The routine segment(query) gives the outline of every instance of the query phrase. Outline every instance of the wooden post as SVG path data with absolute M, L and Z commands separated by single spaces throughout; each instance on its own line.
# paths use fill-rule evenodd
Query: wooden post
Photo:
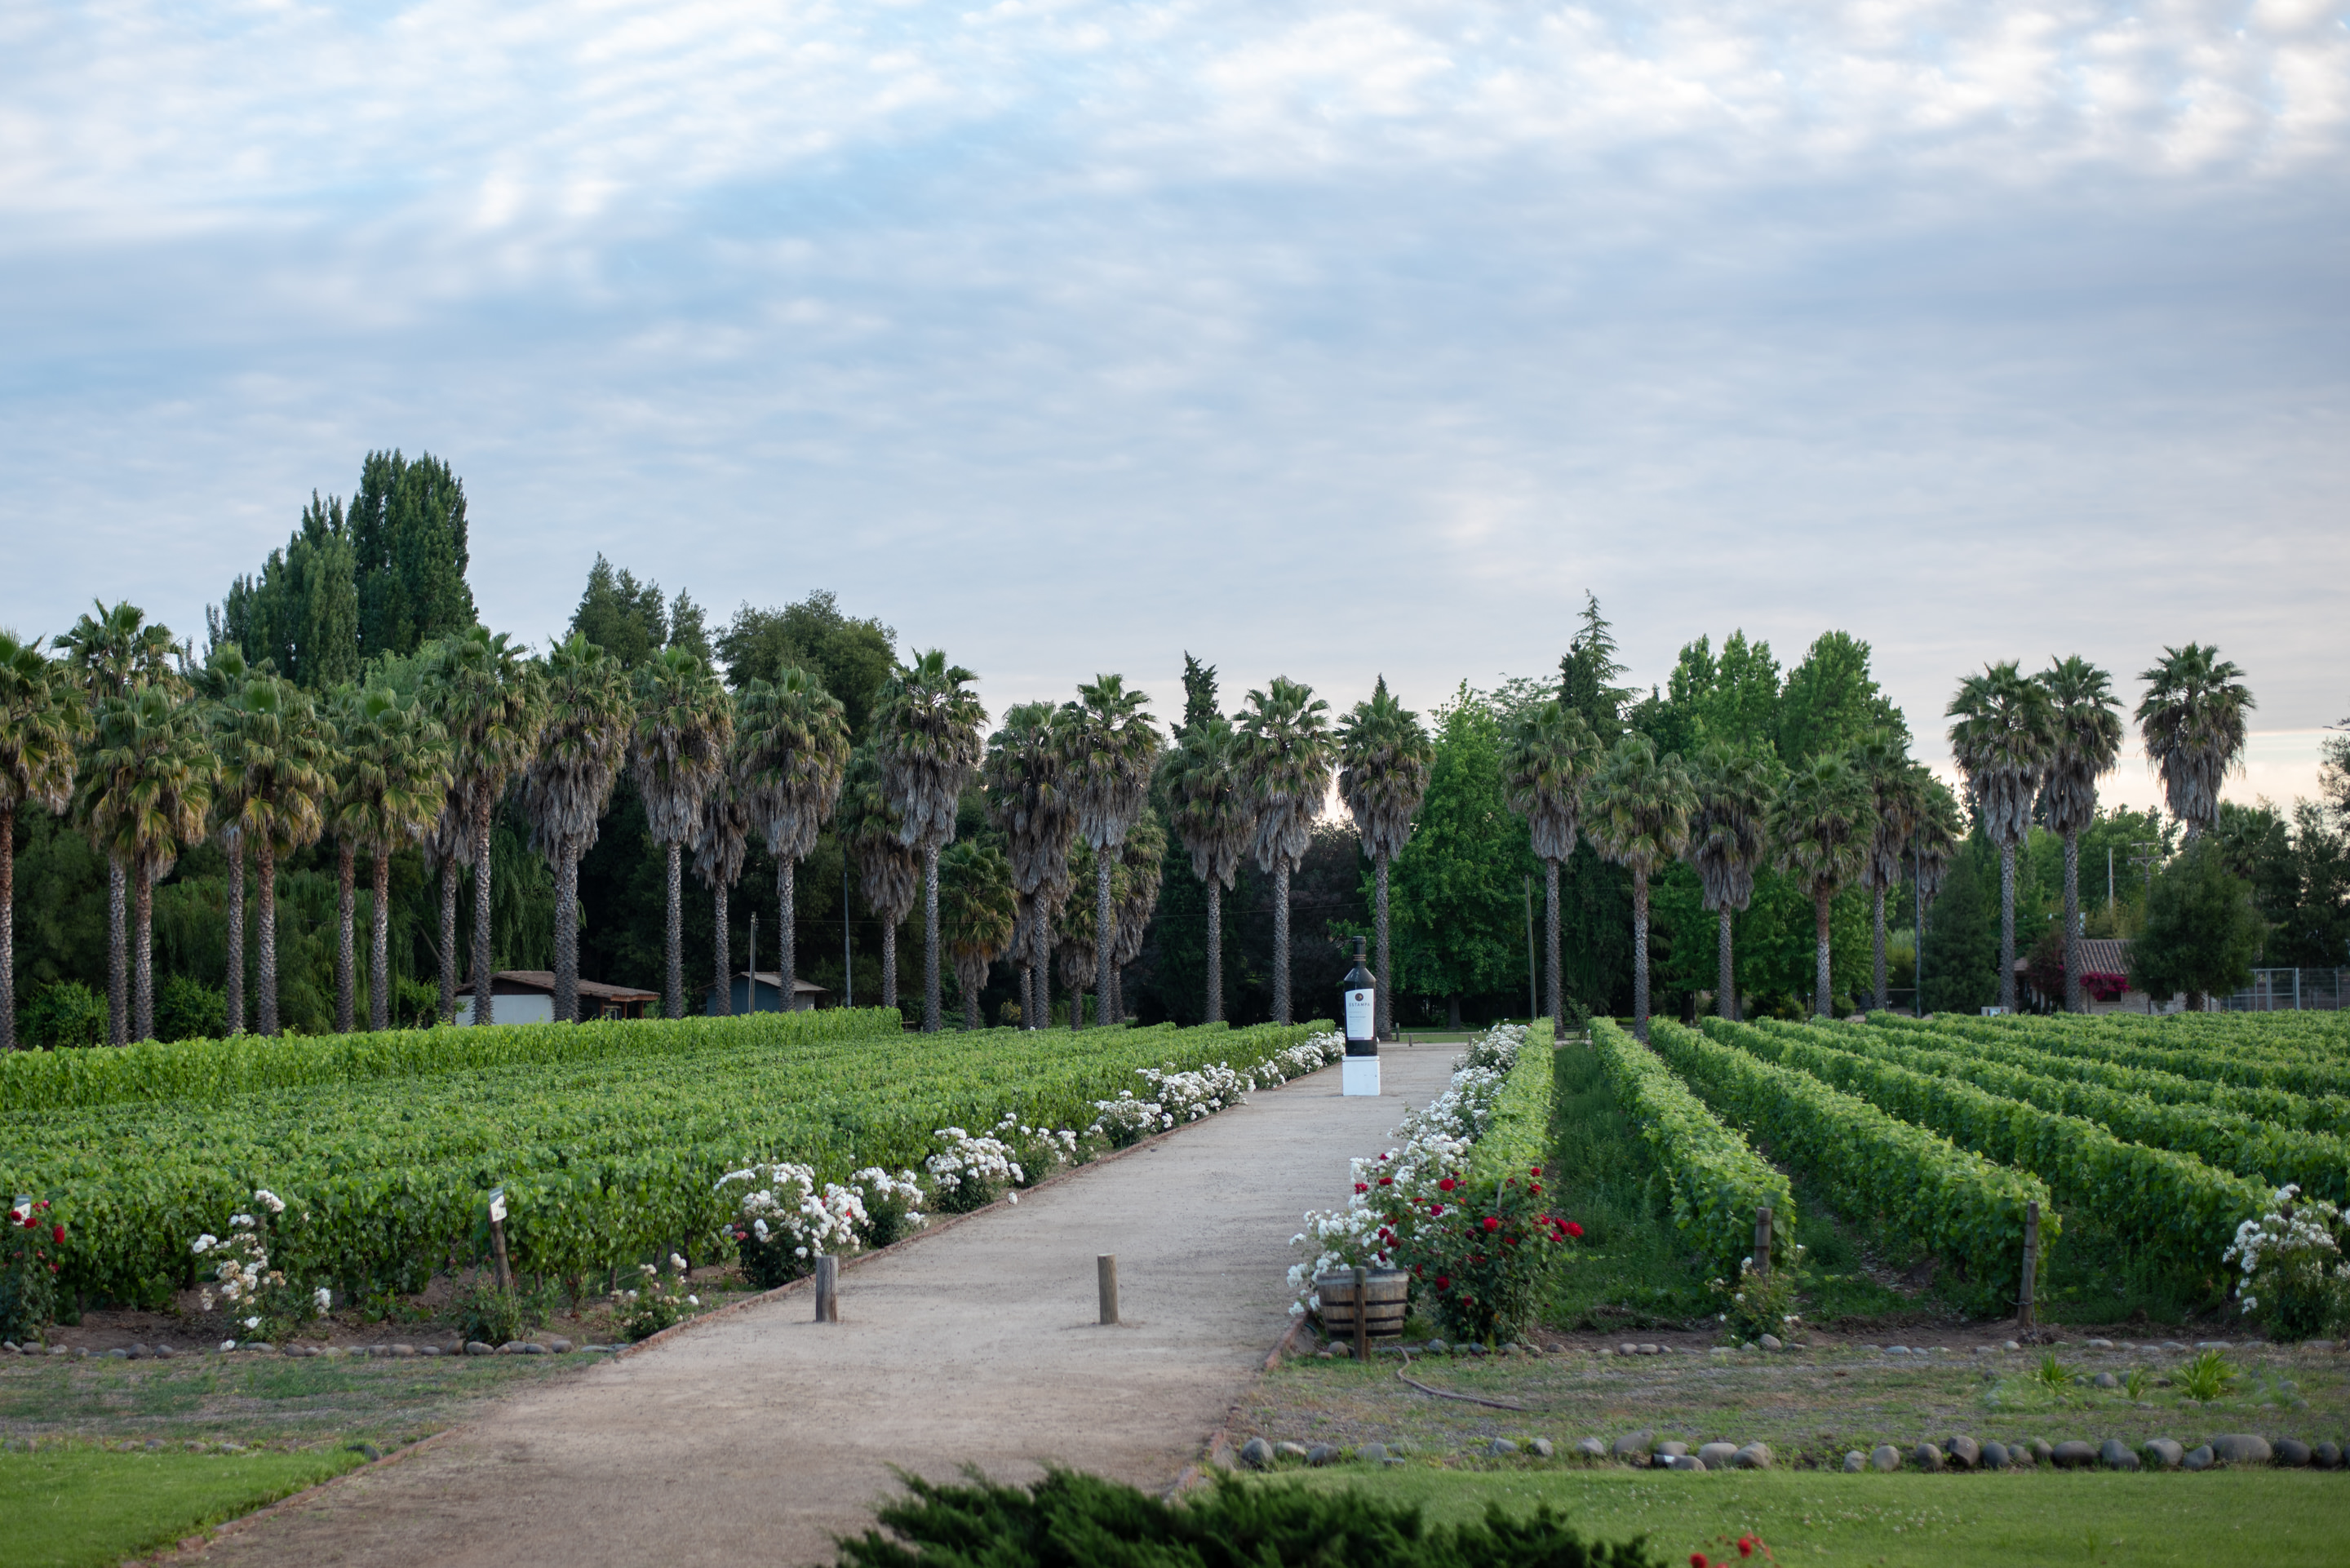
M 817 1258 L 816 1272 L 816 1307 L 815 1321 L 818 1323 L 836 1323 L 839 1322 L 837 1298 L 837 1257 L 825 1253 Z
M 1100 1325 L 1114 1326 L 1120 1324 L 1117 1258 L 1115 1254 L 1097 1254 L 1097 1292 Z
M 513 1286 L 504 1228 L 506 1213 L 505 1196 L 503 1188 L 492 1191 L 489 1201 L 489 1218 L 497 1282 L 501 1291 L 511 1291 Z
M 2017 1315 L 2019 1326 L 2028 1328 L 2033 1326 L 2040 1241 L 2040 1210 L 2036 1199 L 2027 1202 L 2024 1233 L 2022 1276 Z
M 1354 1309 L 1354 1349 L 1357 1361 L 1367 1363 L 1369 1347 L 1367 1325 L 1367 1270 L 1359 1264 L 1352 1269 L 1355 1304 Z
M 1766 1206 L 1758 1209 L 1756 1216 L 1754 1247 L 1754 1272 L 1760 1276 L 1767 1277 L 1772 1271 L 1772 1254 L 1773 1233 L 1773 1217 L 1772 1209 Z

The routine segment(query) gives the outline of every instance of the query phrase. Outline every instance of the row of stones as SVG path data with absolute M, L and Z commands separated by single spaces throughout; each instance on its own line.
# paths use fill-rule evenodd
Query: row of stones
M 2171 1438 L 2151 1438 L 2135 1450 L 2116 1438 L 2096 1445 L 2079 1439 L 2053 1444 L 2042 1439 L 2011 1446 L 1995 1441 L 1978 1444 L 1970 1437 L 1954 1437 L 1947 1445 L 1921 1444 L 1906 1455 L 1892 1444 L 1881 1445 L 1866 1457 L 1856 1450 L 1846 1453 L 1842 1468 L 1850 1474 L 1867 1469 L 1892 1471 L 1909 1466 L 1924 1471 L 1998 1469 L 2047 1463 L 2058 1468 L 2137 1470 L 2142 1468 L 2201 1471 L 2219 1465 L 2339 1469 L 2344 1465 L 2344 1451 L 2331 1441 L 2311 1445 L 2289 1438 L 2272 1442 L 2255 1434 L 2226 1434 L 2189 1450 Z
M 1420 1344 L 1388 1344 L 1373 1345 L 1373 1353 L 1378 1355 L 1461 1355 L 1478 1358 L 1489 1355 L 1505 1357 L 1523 1355 L 1539 1357 L 1546 1353 L 1532 1342 L 1506 1342 L 1490 1349 L 1479 1343 L 1450 1344 L 1438 1337 Z M 1351 1358 L 1355 1353 L 1352 1344 L 1343 1339 L 1335 1339 L 1321 1346 L 1316 1354 L 1323 1359 Z
M 537 1355 L 571 1353 L 575 1348 L 568 1339 L 552 1338 L 546 1341 L 511 1341 L 496 1345 L 476 1341 L 452 1345 L 394 1344 L 347 1347 L 290 1344 L 282 1347 L 262 1341 L 240 1342 L 227 1341 L 208 1349 L 182 1350 L 165 1343 L 151 1346 L 141 1344 L 94 1352 L 85 1347 L 48 1346 L 47 1355 L 78 1359 L 168 1359 L 192 1355 L 234 1353 L 278 1354 L 296 1358 L 319 1356 L 382 1357 L 431 1357 L 447 1355 Z M 38 1345 L 20 1346 L 13 1342 L 0 1342 L 0 1355 L 41 1355 L 44 1349 Z M 590 1344 L 576 1347 L 581 1353 L 614 1353 L 626 1346 Z

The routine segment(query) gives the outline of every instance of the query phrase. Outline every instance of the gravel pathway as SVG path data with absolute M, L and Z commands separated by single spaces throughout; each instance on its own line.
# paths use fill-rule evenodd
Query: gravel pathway
M 997 1480 L 1029 1480 L 1048 1461 L 1163 1488 L 1198 1458 L 1286 1325 L 1288 1244 L 1303 1211 L 1343 1199 L 1349 1156 L 1378 1150 L 1403 1112 L 1440 1092 L 1460 1045 L 1388 1046 L 1379 1099 L 1343 1099 L 1335 1067 L 1295 1081 L 1136 1152 L 842 1272 L 840 1324 L 814 1324 L 810 1296 L 800 1293 L 715 1319 L 638 1355 L 519 1397 L 414 1458 L 366 1471 L 214 1540 L 203 1559 L 213 1564 L 442 1564 L 521 1568 L 671 1563 L 829 1563 L 832 1536 L 864 1529 L 896 1466 L 942 1480 L 974 1463 Z M 1095 1257 L 1118 1253 L 1124 1328 L 1097 1326 Z

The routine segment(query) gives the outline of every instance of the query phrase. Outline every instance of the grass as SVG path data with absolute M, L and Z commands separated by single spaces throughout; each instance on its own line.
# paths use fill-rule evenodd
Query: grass
M 330 1478 L 362 1462 L 360 1454 L 342 1449 L 195 1453 L 142 1449 L 126 1452 L 79 1443 L 0 1453 L 0 1561 L 17 1568 L 109 1568 Z
M 1790 1568 L 1928 1564 L 1935 1568 L 2012 1568 L 2015 1564 L 2130 1564 L 2134 1568 L 2240 1563 L 2339 1563 L 2350 1524 L 2350 1489 L 2340 1477 L 2312 1471 L 2246 1471 L 2183 1475 L 2033 1472 L 1968 1476 L 1788 1473 L 1672 1474 L 1617 1469 L 1459 1473 L 1414 1463 L 1373 1473 L 1353 1465 L 1304 1473 L 1294 1483 L 1320 1488 L 1362 1485 L 1392 1501 L 1419 1503 L 1433 1521 L 1479 1517 L 1490 1502 L 1520 1515 L 1544 1501 L 1566 1513 L 1586 1536 L 1613 1540 L 1646 1534 L 1662 1562 L 1679 1564 L 1698 1550 L 1739 1563 L 1734 1539 L 1752 1531 Z

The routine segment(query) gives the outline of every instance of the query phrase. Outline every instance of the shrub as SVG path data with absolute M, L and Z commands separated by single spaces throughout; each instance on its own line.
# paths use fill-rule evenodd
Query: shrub
M 10 1211 L 5 1236 L 0 1238 L 0 1337 L 23 1345 L 41 1338 L 57 1315 L 58 1266 L 56 1251 L 65 1241 L 66 1231 L 45 1199 Z
M 2322 1334 L 2350 1314 L 2350 1262 L 2345 1262 L 2340 1239 L 2343 1217 L 2335 1206 L 2322 1199 L 2300 1199 L 2298 1188 L 2288 1184 L 2276 1191 L 2267 1213 L 2243 1221 L 2222 1259 L 2241 1266 L 2240 1303 L 2243 1313 L 2257 1315 L 2277 1337 L 2298 1340 Z
M 1558 1246 L 1581 1234 L 1579 1227 L 1551 1214 L 1539 1165 L 1526 1173 L 1481 1181 L 1443 1179 L 1426 1221 L 1415 1225 L 1404 1252 L 1416 1282 L 1428 1292 L 1436 1315 L 1453 1338 L 1486 1343 L 1515 1331 L 1528 1321 L 1542 1297 Z
M 958 1126 L 939 1129 L 936 1135 L 947 1147 L 926 1159 L 939 1209 L 951 1213 L 971 1212 L 993 1201 L 1004 1184 L 1025 1184 L 1025 1174 L 1007 1146 L 993 1137 L 974 1137 Z
M 332 1295 L 326 1287 L 305 1287 L 270 1262 L 263 1213 L 273 1218 L 285 1214 L 287 1205 L 265 1188 L 251 1195 L 255 1211 L 232 1214 L 224 1238 L 206 1232 L 195 1238 L 191 1250 L 212 1272 L 212 1282 L 202 1289 L 201 1306 L 206 1313 L 221 1307 L 235 1320 L 243 1338 L 276 1342 L 290 1335 L 328 1310 Z
M 671 1272 L 666 1274 L 651 1263 L 639 1264 L 642 1282 L 638 1288 L 615 1291 L 613 1300 L 625 1336 L 634 1344 L 678 1324 L 700 1307 L 698 1296 L 687 1293 L 685 1259 L 673 1253 L 669 1258 Z
M 928 1224 L 928 1216 L 922 1211 L 925 1199 L 915 1172 L 910 1169 L 893 1175 L 879 1167 L 870 1167 L 855 1172 L 850 1183 L 861 1199 L 867 1224 L 862 1238 L 866 1245 L 876 1249 L 889 1246 Z
M 484 1278 L 459 1293 L 452 1304 L 458 1332 L 463 1339 L 496 1345 L 525 1338 L 544 1325 L 552 1311 L 552 1291 L 546 1288 L 523 1289 L 499 1286 L 494 1279 Z
M 225 1030 L 225 993 L 188 976 L 176 974 L 165 978 L 154 1002 L 156 1039 L 166 1041 L 218 1038 Z
M 786 1162 L 758 1165 L 723 1176 L 717 1184 L 722 1192 L 739 1182 L 744 1186 L 729 1233 L 737 1247 L 746 1280 L 761 1289 L 773 1289 L 811 1273 L 818 1256 L 854 1251 L 868 1220 L 859 1192 L 827 1182 L 819 1189 L 812 1167 Z
M 27 1045 L 53 1049 L 101 1045 L 107 1040 L 108 1007 L 106 1000 L 78 981 L 65 981 L 47 985 L 33 998 L 19 1017 L 20 1035 Z
M 1765 1334 L 1787 1336 L 1797 1327 L 1795 1277 L 1803 1249 L 1797 1244 L 1789 1249 L 1788 1267 L 1758 1273 L 1753 1257 L 1743 1260 L 1736 1282 L 1720 1278 L 1710 1281 L 1710 1289 L 1723 1301 L 1716 1318 L 1730 1344 L 1752 1343 Z

